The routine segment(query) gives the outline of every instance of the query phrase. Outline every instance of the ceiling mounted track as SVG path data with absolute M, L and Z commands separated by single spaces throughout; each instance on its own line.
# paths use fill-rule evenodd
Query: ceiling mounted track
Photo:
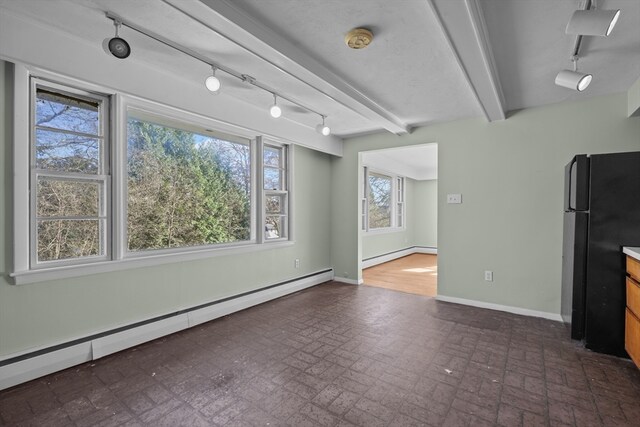
M 106 12 L 104 16 L 113 21 L 117 28 L 124 26 L 129 28 L 154 40 L 201 62 L 206 64 L 211 67 L 212 73 L 206 80 L 205 84 L 208 89 L 213 92 L 217 92 L 220 88 L 220 82 L 214 74 L 218 70 L 243 82 L 269 93 L 276 99 L 276 97 L 282 99 L 307 111 L 320 117 L 322 121 L 323 127 L 327 115 L 320 113 L 309 107 L 296 101 L 257 81 L 255 77 L 241 73 L 195 51 L 170 40 L 150 30 L 146 29 L 111 12 Z M 272 114 L 272 117 L 276 118 L 281 116 Z M 126 58 L 128 55 L 123 57 L 115 56 L 122 59 Z M 323 135 L 328 136 L 324 131 Z

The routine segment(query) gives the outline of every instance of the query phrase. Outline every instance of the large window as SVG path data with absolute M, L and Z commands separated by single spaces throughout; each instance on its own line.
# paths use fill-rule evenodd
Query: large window
M 130 115 L 128 120 L 127 179 L 127 250 L 132 251 L 197 246 L 251 240 L 251 152 L 250 141 L 238 142 L 142 120 Z
M 364 183 L 362 205 L 362 225 L 364 230 L 369 231 L 381 230 L 404 227 L 404 200 L 405 196 L 404 183 L 404 177 L 371 170 L 365 166 L 364 171 Z
M 108 258 L 109 248 L 107 239 L 109 224 L 108 187 L 109 183 L 108 140 L 109 107 L 107 98 L 68 88 L 62 89 L 55 85 L 47 85 L 34 80 L 32 84 L 32 138 L 30 187 L 31 201 L 31 267 L 36 268 L 53 264 L 67 264 Z
M 26 139 L 27 121 L 23 139 L 16 138 L 14 155 L 17 164 L 30 165 L 29 171 L 15 178 L 15 270 L 12 276 L 20 283 L 74 275 L 110 270 L 119 265 L 150 265 L 161 262 L 165 254 L 175 260 L 200 258 L 230 251 L 251 250 L 251 246 L 286 241 L 291 237 L 289 172 L 290 164 L 288 146 L 274 141 L 263 142 L 261 136 L 239 128 L 169 107 L 116 94 L 108 95 L 59 84 L 25 76 L 21 87 L 30 88 L 30 101 L 16 99 L 16 111 L 24 111 L 29 121 L 29 145 L 20 143 Z

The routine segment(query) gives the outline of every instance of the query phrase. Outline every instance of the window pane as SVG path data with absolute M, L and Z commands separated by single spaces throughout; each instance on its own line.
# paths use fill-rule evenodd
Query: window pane
M 278 168 L 282 165 L 281 161 L 281 157 L 282 149 L 278 148 L 272 147 L 265 145 L 263 150 L 264 154 L 263 162 L 264 166 L 269 166 Z
M 265 240 L 274 239 L 284 237 L 285 224 L 286 220 L 285 217 L 279 216 L 271 216 L 267 215 L 265 219 Z
M 285 214 L 285 195 L 270 195 L 265 197 L 266 209 L 266 213 L 277 214 Z
M 52 92 L 38 88 L 36 98 L 36 125 L 96 135 L 99 133 L 99 103 L 95 101 L 89 101 L 70 96 Z
M 90 173 L 97 173 L 99 168 L 100 146 L 100 140 L 96 138 L 84 137 L 75 135 L 38 129 L 36 132 L 36 140 L 35 144 L 36 156 L 36 168 L 69 172 Z
M 37 225 L 38 227 L 38 234 L 37 249 L 38 261 L 48 261 L 99 255 L 103 255 L 103 251 L 100 244 L 100 227 L 102 220 L 39 220 Z
M 41 217 L 52 216 L 92 216 L 96 217 L 100 215 L 100 184 L 93 182 L 78 182 L 43 178 L 39 178 L 37 189 L 37 216 Z
M 392 181 L 391 177 L 373 173 L 369 173 L 369 228 L 378 228 L 391 227 L 391 201 Z
M 250 145 L 227 141 L 132 118 L 128 119 L 128 216 L 127 227 L 128 249 L 132 251 L 195 246 L 240 241 L 250 239 Z
M 264 189 L 269 190 L 282 190 L 282 174 L 280 169 L 271 168 L 266 166 L 264 169 Z

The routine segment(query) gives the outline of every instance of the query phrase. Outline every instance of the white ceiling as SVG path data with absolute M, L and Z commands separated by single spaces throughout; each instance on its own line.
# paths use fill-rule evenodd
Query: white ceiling
M 19 16 L 99 48 L 105 38 L 113 36 L 113 24 L 103 15 L 108 11 L 239 72 L 250 75 L 264 85 L 325 116 L 335 135 L 342 137 L 381 131 L 403 134 L 416 126 L 471 117 L 485 117 L 489 120 L 503 120 L 509 111 L 627 90 L 640 75 L 640 0 L 599 0 L 599 8 L 622 8 L 622 16 L 612 35 L 606 38 L 585 37 L 579 69 L 595 74 L 592 86 L 582 94 L 553 85 L 556 72 L 566 67 L 574 38 L 563 33 L 572 11 L 582 5 L 580 0 L 279 0 L 0 0 L 0 12 Z M 130 61 L 140 61 L 182 80 L 201 81 L 209 74 L 208 66 L 125 27 L 120 34 L 133 46 Z M 212 103 L 232 98 L 246 104 L 246 111 L 261 115 L 273 101 L 269 94 L 219 72 L 224 90 Z M 360 26 L 370 28 L 376 37 L 368 48 L 358 51 L 347 48 L 343 38 L 350 29 Z M 312 131 L 320 118 L 282 100 L 285 120 Z
M 376 170 L 395 174 L 407 177 L 416 180 L 433 180 L 438 178 L 438 147 L 436 143 L 429 143 L 429 144 L 380 150 L 368 151 L 362 153 L 362 164 Z

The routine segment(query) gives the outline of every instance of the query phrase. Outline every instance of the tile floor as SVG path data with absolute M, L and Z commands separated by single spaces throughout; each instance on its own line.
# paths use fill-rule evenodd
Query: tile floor
M 137 425 L 170 426 L 416 426 L 420 425 L 475 426 L 495 425 L 510 426 L 550 425 L 557 426 L 640 425 L 640 372 L 627 360 L 591 353 L 570 341 L 562 323 L 439 302 L 433 299 L 377 288 L 328 283 L 69 370 L 0 392 L 0 425 L 84 426 Z

